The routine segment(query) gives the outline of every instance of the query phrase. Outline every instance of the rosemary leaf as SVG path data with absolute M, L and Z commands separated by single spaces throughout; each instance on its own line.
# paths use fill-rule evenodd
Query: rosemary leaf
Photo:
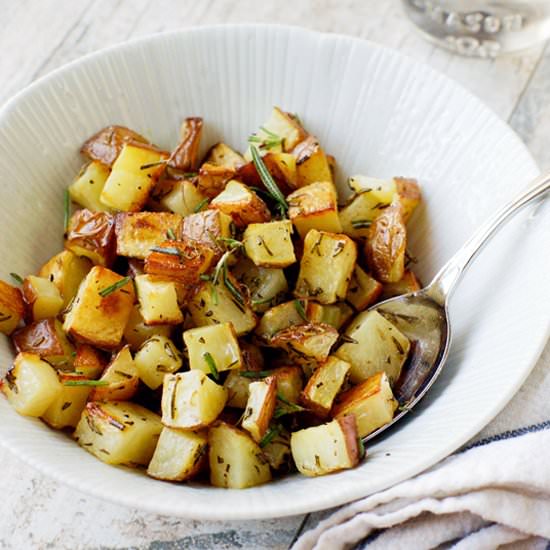
M 205 198 L 197 204 L 198 205 L 194 208 L 193 212 L 196 213 L 200 212 L 210 201 L 210 199 L 209 198 Z
M 154 246 L 150 248 L 150 251 L 155 252 L 171 255 L 180 257 L 181 256 L 181 252 L 178 248 L 174 247 L 164 247 Z
M 357 441 L 359 452 L 359 458 L 360 460 L 364 458 L 366 454 L 366 449 L 363 441 L 362 438 L 359 437 Z
M 109 382 L 105 380 L 67 380 L 63 382 L 63 386 L 88 386 L 92 387 L 101 386 L 105 386 L 109 385 Z
M 368 220 L 352 220 L 351 224 L 354 229 L 356 229 L 369 228 L 372 224 L 372 222 Z
M 294 299 L 294 306 L 296 310 L 302 319 L 307 323 L 309 323 L 309 320 L 307 316 L 304 308 L 301 301 L 296 299 L 295 301 Z
M 280 428 L 279 426 L 275 426 L 270 428 L 259 442 L 259 447 L 263 448 L 269 444 L 280 432 Z
M 239 304 L 244 305 L 245 301 L 241 293 L 237 288 L 232 282 L 228 276 L 227 264 L 224 264 L 223 269 L 223 280 L 226 287 L 237 301 Z
M 263 378 L 267 377 L 271 375 L 273 371 L 271 370 L 266 370 L 256 371 L 244 370 L 246 371 L 241 371 L 240 370 L 239 375 L 246 378 Z
M 140 170 L 145 170 L 157 166 L 165 164 L 168 162 L 168 159 L 164 159 L 162 160 L 157 161 L 150 163 L 144 164 L 140 166 Z
M 258 151 L 254 146 L 250 148 L 254 165 L 264 185 L 277 203 L 279 209 L 284 216 L 288 209 L 288 205 L 284 196 L 271 175 L 261 157 Z
M 16 273 L 12 272 L 11 271 L 10 276 L 15 282 L 19 284 L 23 284 L 24 281 L 22 277 Z
M 113 284 L 100 290 L 98 292 L 101 297 L 106 297 L 112 293 L 120 289 L 130 282 L 132 279 L 131 277 L 127 276 Z
M 203 357 L 205 360 L 214 379 L 217 381 L 219 380 L 219 373 L 217 369 L 215 361 L 211 354 L 208 352 L 204 352 Z
M 173 229 L 170 228 L 166 231 L 166 235 L 169 240 L 177 240 L 177 238 L 173 230 Z

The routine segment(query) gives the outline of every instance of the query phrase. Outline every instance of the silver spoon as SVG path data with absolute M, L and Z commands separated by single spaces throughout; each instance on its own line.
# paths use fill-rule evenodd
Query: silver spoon
M 421 290 L 392 298 L 379 303 L 369 309 L 376 310 L 394 324 L 414 343 L 408 362 L 393 389 L 396 398 L 403 407 L 391 422 L 381 427 L 363 439 L 366 441 L 376 436 L 397 422 L 419 402 L 433 384 L 441 372 L 447 358 L 451 342 L 451 330 L 448 313 L 449 299 L 469 265 L 490 239 L 510 218 L 524 207 L 550 190 L 550 174 L 545 174 L 534 180 L 532 186 L 489 218 L 440 270 L 429 285 Z

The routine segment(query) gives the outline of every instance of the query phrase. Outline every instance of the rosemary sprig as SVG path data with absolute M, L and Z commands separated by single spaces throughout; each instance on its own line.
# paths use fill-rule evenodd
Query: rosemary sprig
M 19 284 L 23 284 L 24 281 L 22 277 L 16 273 L 11 271 L 10 276 L 15 282 Z
M 240 370 L 239 375 L 246 378 L 263 378 L 267 377 L 271 375 L 273 371 L 271 370 L 264 370 L 258 371 L 244 370 L 246 371 L 241 371 Z
M 277 399 L 285 405 L 283 407 L 279 406 L 275 409 L 273 416 L 275 418 L 279 418 L 282 416 L 296 412 L 306 411 L 306 409 L 295 403 L 293 403 L 284 398 L 280 393 L 277 393 Z
M 67 380 L 63 382 L 63 386 L 91 386 L 89 387 L 105 386 L 109 385 L 109 382 L 105 380 Z
M 288 204 L 284 196 L 271 175 L 262 159 L 256 147 L 251 147 L 251 152 L 254 165 L 264 185 L 272 197 L 276 202 L 281 215 L 285 215 L 288 210 Z
M 144 164 L 140 166 L 140 170 L 144 170 L 168 163 L 170 159 L 164 159 L 150 163 Z
M 294 300 L 294 306 L 296 310 L 302 319 L 307 323 L 309 323 L 309 321 L 302 303 L 300 300 Z
M 259 444 L 260 447 L 263 448 L 273 441 L 272 440 L 280 433 L 282 427 L 279 425 L 269 428 L 269 429 L 260 441 Z
M 352 220 L 351 224 L 354 229 L 357 229 L 368 228 L 372 225 L 372 221 L 366 220 Z
M 203 357 L 206 362 L 213 377 L 216 381 L 219 380 L 219 373 L 214 359 L 210 353 L 208 352 L 203 352 Z
M 251 149 L 254 148 L 254 144 L 258 144 L 259 149 L 271 149 L 282 145 L 284 139 L 273 132 L 264 127 L 259 128 L 266 134 L 266 137 L 261 137 L 256 134 L 249 135 L 248 142 L 252 145 Z
M 177 238 L 172 228 L 169 228 L 166 232 L 166 237 L 170 240 L 177 240 Z
M 98 292 L 101 297 L 106 297 L 112 293 L 120 289 L 130 282 L 133 279 L 129 276 L 127 276 L 113 284 L 100 290 Z
M 223 280 L 226 287 L 237 301 L 237 302 L 243 306 L 245 302 L 244 298 L 241 293 L 238 289 L 233 283 L 229 277 L 228 274 L 227 264 L 224 264 L 223 269 Z
M 210 201 L 210 199 L 209 198 L 205 198 L 198 203 L 194 209 L 193 212 L 196 213 L 200 212 Z
M 67 233 L 69 225 L 70 215 L 70 195 L 68 189 L 65 189 L 64 194 L 64 232 Z

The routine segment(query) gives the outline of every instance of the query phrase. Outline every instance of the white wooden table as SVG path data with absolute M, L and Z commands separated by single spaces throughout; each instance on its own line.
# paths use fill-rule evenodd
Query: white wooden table
M 412 28 L 402 14 L 398 0 L 181 0 L 0 0 L 0 11 L 3 15 L 0 46 L 0 104 L 35 79 L 60 66 L 89 52 L 136 37 L 163 31 L 198 25 L 239 22 L 274 22 L 305 26 L 318 30 L 359 36 L 390 46 L 432 66 L 460 82 L 487 103 L 521 135 L 543 170 L 550 168 L 550 148 L 546 145 L 550 135 L 550 49 L 542 45 L 528 52 L 492 61 L 459 58 L 426 43 Z M 301 530 L 319 521 L 323 513 L 265 521 L 235 522 L 199 522 L 149 514 L 98 500 L 80 493 L 45 477 L 0 448 L 0 461 L 3 473 L 0 480 L 0 548 L 28 549 L 35 548 L 118 548 L 195 549 L 219 548 L 286 549 Z

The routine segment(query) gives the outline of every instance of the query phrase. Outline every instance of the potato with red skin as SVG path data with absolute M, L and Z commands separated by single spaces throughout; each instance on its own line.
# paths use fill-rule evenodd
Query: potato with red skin
M 412 215 L 412 214 L 421 201 L 421 194 L 419 185 L 415 179 L 400 177 L 395 177 L 394 180 L 398 196 L 403 208 L 403 218 L 405 223 L 407 223 Z
M 405 268 L 405 254 L 407 242 L 406 228 L 403 217 L 403 208 L 398 199 L 392 202 L 373 222 L 370 228 L 368 238 L 365 244 L 365 253 L 369 267 L 374 277 L 379 281 L 385 283 L 393 283 L 399 281 L 403 276 Z
M 113 125 L 105 127 L 87 140 L 82 146 L 80 152 L 90 159 L 99 161 L 105 165 L 111 167 L 125 144 L 131 142 L 148 143 L 148 140 L 136 132 L 125 127 Z
M 234 225 L 231 217 L 224 213 L 217 210 L 207 210 L 184 217 L 179 230 L 177 233 L 178 239 L 185 241 L 191 240 L 196 241 L 211 248 L 214 252 L 214 261 L 218 260 L 226 249 L 220 239 L 229 238 L 233 237 L 232 231 Z
M 274 412 L 277 399 L 277 381 L 275 377 L 270 376 L 258 381 L 251 382 L 248 389 L 249 393 L 242 422 L 242 428 L 248 431 L 256 443 L 259 443 L 265 435 L 268 429 Z
M 203 124 L 203 119 L 199 117 L 189 117 L 183 121 L 180 131 L 180 141 L 172 153 L 167 163 L 168 167 L 183 172 L 194 172 L 198 167 L 198 156 Z
M 76 348 L 76 353 L 73 365 L 75 372 L 83 374 L 86 379 L 97 379 L 103 372 L 107 366 L 108 362 L 104 354 L 90 345 L 84 344 L 78 344 Z
M 65 248 L 77 255 L 86 257 L 92 261 L 95 265 L 100 265 L 108 267 L 112 265 L 116 257 L 115 226 L 115 220 L 113 216 L 105 212 L 93 212 L 86 209 L 76 211 L 69 221 L 68 230 L 65 241 Z

